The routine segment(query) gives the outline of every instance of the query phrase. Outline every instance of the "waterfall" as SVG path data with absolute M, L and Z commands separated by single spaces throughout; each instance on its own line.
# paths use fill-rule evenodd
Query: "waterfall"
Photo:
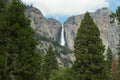
M 115 20 L 114 20 L 116 25 L 118 25 L 118 21 L 116 17 Z
M 62 25 L 62 26 L 61 36 L 60 45 L 64 46 L 65 44 L 64 33 L 64 25 Z

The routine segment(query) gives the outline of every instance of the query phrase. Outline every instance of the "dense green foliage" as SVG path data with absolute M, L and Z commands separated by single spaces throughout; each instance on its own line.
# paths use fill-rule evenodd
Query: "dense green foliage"
M 117 49 L 119 51 L 117 53 L 118 59 L 116 65 L 117 63 L 117 66 L 115 66 L 116 72 L 114 69 L 113 74 L 113 80 L 119 80 L 120 78 L 120 38 L 119 41 Z M 111 64 L 114 66 L 115 64 Z
M 80 28 L 78 30 L 77 35 L 74 42 L 75 54 L 76 60 L 72 67 L 73 70 L 76 74 L 76 79 L 74 80 L 107 80 L 106 77 L 105 63 L 103 54 L 104 50 L 104 45 L 103 47 L 102 40 L 100 38 L 100 33 L 97 27 L 93 21 L 93 20 L 88 12 L 84 15 L 84 19 L 82 20 Z
M 26 16 L 24 13 L 24 7 L 21 1 L 19 0 L 11 0 L 8 4 L 4 11 L 4 15 L 2 15 L 2 20 L 0 24 L 0 64 L 0 80 L 38 80 L 36 76 L 39 75 L 38 72 L 40 72 L 40 66 L 41 60 L 40 54 L 35 52 L 37 43 L 35 39 L 34 38 L 34 32 L 30 26 L 30 21 Z M 3 2 L 5 1 L 7 0 L 3 0 Z
M 62 69 L 62 68 L 58 70 L 53 70 L 50 76 L 50 79 L 48 80 L 75 80 L 72 73 L 71 68 L 66 68 Z
M 5 5 L 7 4 L 8 0 L 0 0 L 0 13 L 2 13 L 5 9 Z
M 110 80 L 111 76 L 111 70 L 112 66 L 113 54 L 110 48 L 108 47 L 106 55 L 106 66 L 109 78 Z
M 51 45 L 48 49 L 47 53 L 44 57 L 44 60 L 42 64 L 41 71 L 42 77 L 41 75 L 41 80 L 48 80 L 50 75 L 53 70 L 58 69 L 58 65 L 57 61 L 54 50 L 53 49 Z
M 119 70 L 120 68 L 120 41 L 119 39 L 119 44 L 117 50 L 118 48 L 118 64 L 119 62 L 118 66 Z
M 2 53 L 5 51 L 5 47 L 2 46 L 5 45 L 3 40 L 5 39 L 2 39 L 4 35 L 2 33 L 2 29 L 3 27 L 1 23 L 2 23 L 3 19 L 4 12 L 5 8 L 5 4 L 7 4 L 7 0 L 0 0 L 0 80 L 3 80 L 5 76 L 6 72 L 6 68 L 7 69 L 5 65 L 5 60 L 6 62 L 5 58 L 5 54 Z
M 0 3 L 1 4 L 0 11 L 0 49 L 0 80 L 37 80 L 48 79 L 49 76 L 53 69 L 58 69 L 58 64 L 56 58 L 55 53 L 52 49 L 52 47 L 49 48 L 47 52 L 49 54 L 45 55 L 42 65 L 42 68 L 41 65 L 42 59 L 41 54 L 36 52 L 36 48 L 37 42 L 34 37 L 34 32 L 30 27 L 30 20 L 27 18 L 26 17 L 24 13 L 24 7 L 26 10 L 26 8 L 22 3 L 20 0 L 11 0 L 8 4 L 7 2 L 6 4 L 7 0 L 1 0 Z M 41 36 L 39 40 L 43 40 L 50 41 L 56 46 L 60 46 L 62 48 L 57 42 L 50 39 L 44 38 L 46 37 Z M 66 48 L 63 49 L 67 52 Z
M 111 67 L 113 56 L 111 49 L 108 47 L 106 55 L 106 59 L 108 63 L 109 68 L 111 68 Z

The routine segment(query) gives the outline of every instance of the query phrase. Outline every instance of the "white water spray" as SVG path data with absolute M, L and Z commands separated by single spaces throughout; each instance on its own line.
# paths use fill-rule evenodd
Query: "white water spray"
M 118 21 L 116 17 L 115 20 L 114 20 L 116 25 L 118 25 Z
M 64 25 L 62 25 L 61 37 L 60 45 L 64 46 L 65 44 L 64 33 Z

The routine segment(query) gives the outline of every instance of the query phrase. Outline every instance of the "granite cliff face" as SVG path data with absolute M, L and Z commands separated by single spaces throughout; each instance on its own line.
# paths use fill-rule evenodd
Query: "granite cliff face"
M 39 43 L 37 47 L 38 51 L 43 54 L 47 52 L 46 51 L 50 45 L 52 45 L 54 50 L 55 50 L 57 57 L 57 59 L 59 63 L 59 65 L 64 66 L 69 66 L 71 65 L 73 60 L 74 60 L 74 54 L 73 56 L 72 51 L 67 48 L 60 45 L 59 42 L 60 44 L 60 40 L 61 32 L 62 24 L 56 20 L 52 18 L 48 19 L 45 18 L 41 12 L 37 9 L 33 7 L 28 8 L 26 9 L 26 13 L 27 17 L 31 20 L 31 26 L 34 31 L 35 29 L 35 36 Z
M 107 8 L 101 8 L 103 9 L 98 9 L 98 10 L 92 13 L 90 13 L 95 23 L 99 29 L 100 31 L 100 38 L 101 38 L 103 43 L 105 46 L 105 53 L 108 47 L 109 46 L 112 50 L 113 53 L 116 54 L 116 50 L 119 39 L 119 34 L 118 30 L 119 32 L 118 24 L 117 26 L 116 22 L 111 21 L 114 20 L 108 16 L 113 12 L 109 9 Z M 68 19 L 65 23 L 64 25 L 65 29 L 66 39 L 67 45 L 70 49 L 74 50 L 74 45 L 73 47 L 74 43 L 74 39 L 76 35 L 76 33 L 78 29 L 80 26 L 80 24 L 84 16 L 84 14 L 81 15 L 73 16 Z
M 65 42 L 65 47 L 61 46 L 60 43 L 61 36 L 62 24 L 58 21 L 52 18 L 48 19 L 46 19 L 38 9 L 31 7 L 26 9 L 26 13 L 27 17 L 31 20 L 31 27 L 35 30 L 36 36 L 35 34 L 37 41 L 38 39 L 39 45 L 36 47 L 38 47 L 38 51 L 40 51 L 40 53 L 46 53 L 47 48 L 48 50 L 49 45 L 52 45 L 56 53 L 58 62 L 62 66 L 70 66 L 75 59 L 73 52 L 70 50 L 74 50 L 74 41 L 76 34 L 77 31 L 80 26 L 80 24 L 84 16 L 84 14 L 79 15 L 70 17 L 63 25 L 64 25 L 64 30 Z M 105 45 L 105 50 L 107 50 L 108 45 L 112 50 L 113 53 L 116 54 L 116 49 L 119 39 L 119 29 L 117 24 L 116 23 L 116 19 L 114 23 L 113 20 L 113 19 L 108 16 L 113 12 L 107 8 L 101 8 L 103 9 L 98 9 L 97 11 L 90 13 L 95 23 L 98 27 L 100 31 L 100 36 L 104 45 Z
M 26 11 L 27 16 L 28 16 L 31 21 L 31 26 L 35 31 L 35 32 L 48 38 L 53 38 L 55 40 L 59 40 L 59 35 L 56 34 L 60 34 L 59 33 L 61 29 L 61 23 L 56 20 L 51 18 L 52 19 L 46 19 L 41 12 L 37 9 L 32 7 L 33 8 L 28 8 Z

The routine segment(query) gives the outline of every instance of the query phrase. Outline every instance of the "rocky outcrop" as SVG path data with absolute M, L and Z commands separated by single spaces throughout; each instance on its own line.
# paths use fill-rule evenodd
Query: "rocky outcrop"
M 31 21 L 31 26 L 35 31 L 35 32 L 47 37 L 48 38 L 53 38 L 55 40 L 59 40 L 59 35 L 57 35 L 58 33 L 59 31 L 60 33 L 61 23 L 56 20 L 51 18 L 52 19 L 46 19 L 43 15 L 38 9 L 32 7 L 27 9 L 26 10 L 26 14 Z
M 112 19 L 108 16 L 113 12 L 109 9 L 107 8 L 101 8 L 103 9 L 98 9 L 96 12 L 90 13 L 95 23 L 98 27 L 100 31 L 100 38 L 101 38 L 103 43 L 105 46 L 105 51 L 109 45 L 110 49 L 111 48 L 113 53 L 116 54 L 116 51 L 118 50 L 116 50 L 119 39 L 119 35 L 118 37 L 119 31 L 118 33 L 119 29 L 118 26 L 115 22 L 111 22 Z M 74 16 L 70 17 L 65 23 L 64 25 L 65 29 L 66 39 L 67 45 L 70 49 L 74 50 L 73 44 L 74 46 L 74 41 L 76 34 L 77 31 L 80 26 L 80 24 L 84 16 L 84 14 L 76 16 Z
M 58 43 L 60 43 L 61 30 L 62 24 L 56 20 L 52 18 L 46 19 L 41 12 L 37 9 L 33 7 L 28 8 L 26 9 L 26 13 L 27 17 L 31 20 L 31 26 L 32 28 L 35 32 L 35 36 L 38 41 L 39 45 L 38 43 L 37 49 L 39 52 L 45 54 L 49 46 L 52 45 L 56 53 L 57 59 L 59 63 L 60 66 L 69 66 L 71 65 L 73 60 L 74 60 L 74 54 L 73 56 L 72 51 L 67 48 L 62 46 Z
M 47 20 L 49 27 L 49 29 L 51 34 L 51 38 L 52 38 L 58 42 L 60 42 L 61 30 L 62 25 L 61 27 L 62 24 L 56 20 L 52 18 L 50 18 Z

